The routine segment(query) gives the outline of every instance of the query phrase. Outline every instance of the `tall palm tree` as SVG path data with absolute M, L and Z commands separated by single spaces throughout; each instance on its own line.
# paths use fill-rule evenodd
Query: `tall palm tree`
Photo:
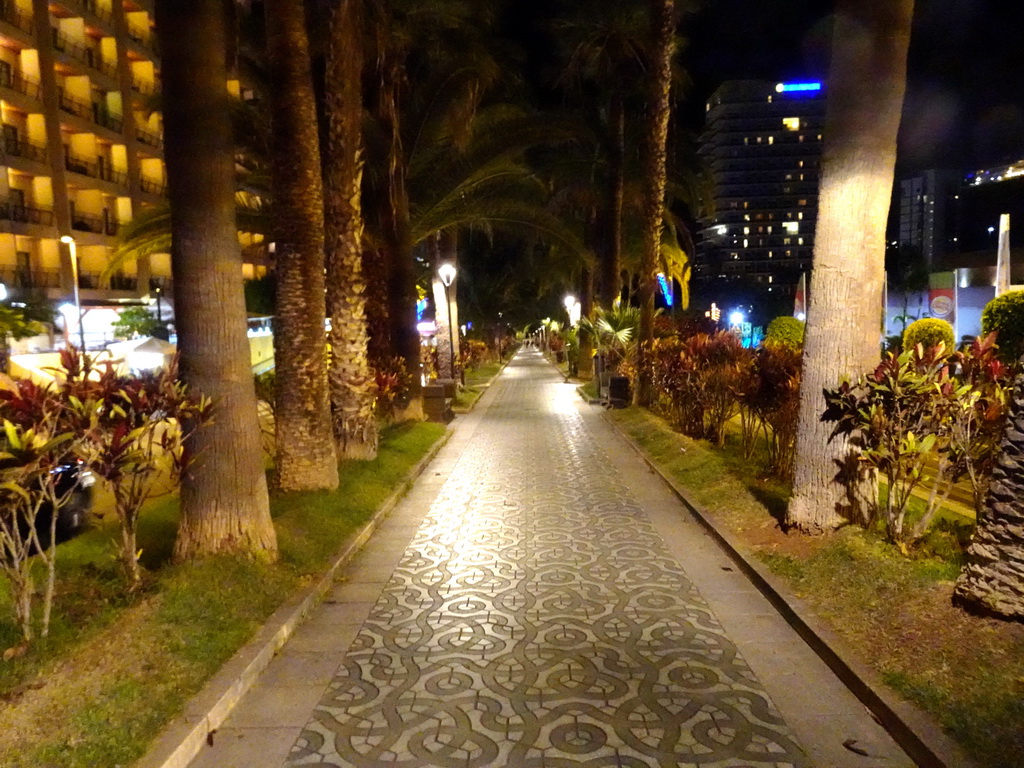
M 558 36 L 568 48 L 566 65 L 560 78 L 592 98 L 596 95 L 602 105 L 597 122 L 601 128 L 601 153 L 608 166 L 603 175 L 605 197 L 600 212 L 601 233 L 598 255 L 597 293 L 599 304 L 610 307 L 620 294 L 622 285 L 621 262 L 626 156 L 626 121 L 627 101 L 636 94 L 636 83 L 641 82 L 649 53 L 646 46 L 649 26 L 647 9 L 640 5 L 603 0 L 554 23 Z
M 652 71 L 650 75 L 650 92 L 644 150 L 644 183 L 643 206 L 644 239 L 639 272 L 639 300 L 641 311 L 637 350 L 637 367 L 639 374 L 634 400 L 639 405 L 650 405 L 653 395 L 651 373 L 644 364 L 645 346 L 653 341 L 655 274 L 661 251 L 666 182 L 666 149 L 671 108 L 672 61 L 675 51 L 676 37 L 675 0 L 651 0 L 653 41 Z
M 186 445 L 192 461 L 181 482 L 182 517 L 173 553 L 178 560 L 223 552 L 245 552 L 268 558 L 276 557 L 276 537 L 270 515 L 248 341 L 246 335 L 241 256 L 235 228 L 234 150 L 226 90 L 226 43 L 224 5 L 220 0 L 158 0 L 156 8 L 157 27 L 161 42 L 165 143 L 173 240 L 171 253 L 182 377 L 195 390 L 212 399 L 215 416 L 211 424 L 192 433 Z
M 1024 373 L 1017 375 L 999 457 L 994 470 L 982 513 L 978 517 L 977 528 L 967 552 L 967 562 L 957 582 L 954 597 L 957 602 L 979 612 L 1024 621 L 1024 480 Z
M 364 62 L 362 0 L 339 0 L 330 11 L 325 76 L 326 128 L 324 176 L 324 207 L 326 230 L 327 303 L 331 322 L 330 340 L 331 354 L 329 376 L 335 440 L 340 454 L 347 458 L 373 459 L 377 452 L 378 437 L 374 406 L 374 379 L 367 356 L 366 283 L 363 274 L 364 228 L 361 197 L 363 166 L 362 124 L 363 120 L 362 74 Z
M 834 387 L 842 377 L 852 378 L 873 368 L 878 359 L 884 268 L 885 230 L 893 179 L 897 136 L 906 82 L 906 65 L 914 0 L 840 0 L 837 4 L 832 61 L 829 75 L 818 217 L 805 340 L 793 494 L 787 513 L 788 523 L 810 533 L 834 529 L 846 519 L 857 519 L 864 506 L 875 503 L 875 483 L 858 468 L 855 447 L 838 438 L 830 442 L 830 426 L 819 421 L 824 408 L 823 389 Z
M 265 0 L 268 63 L 271 76 L 271 164 L 273 184 L 273 223 L 277 296 L 274 324 L 275 385 L 276 483 L 284 491 L 332 489 L 338 486 L 337 458 L 332 437 L 326 367 L 324 253 L 324 217 L 319 140 L 303 0 Z

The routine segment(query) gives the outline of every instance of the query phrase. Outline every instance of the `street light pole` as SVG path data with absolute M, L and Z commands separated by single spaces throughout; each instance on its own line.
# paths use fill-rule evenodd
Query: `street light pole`
M 454 265 L 450 263 L 445 263 L 439 266 L 438 273 L 439 277 L 444 287 L 445 299 L 447 314 L 447 318 L 449 349 L 450 373 L 450 379 L 454 380 L 456 372 L 454 354 L 454 330 L 452 326 L 451 299 L 450 301 L 449 289 L 456 276 L 456 269 Z
M 79 276 L 79 269 L 76 242 L 72 236 L 65 235 L 60 238 L 61 242 L 67 245 L 69 249 L 72 268 L 74 301 L 78 318 L 78 322 L 81 354 L 85 355 L 85 342 L 83 316 L 80 299 Z

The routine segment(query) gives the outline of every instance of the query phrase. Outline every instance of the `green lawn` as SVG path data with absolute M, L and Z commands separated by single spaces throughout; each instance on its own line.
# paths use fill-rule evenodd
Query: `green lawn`
M 661 418 L 634 408 L 609 412 L 611 420 L 636 440 L 654 461 L 686 490 L 689 497 L 728 528 L 846 641 L 861 661 L 874 667 L 890 687 L 930 712 L 985 768 L 1021 768 L 1024 764 L 1024 625 L 972 617 L 951 606 L 952 585 L 958 573 L 965 522 L 957 513 L 946 515 L 923 548 L 908 559 L 875 534 L 850 526 L 830 536 L 814 538 L 782 532 L 777 522 L 784 514 L 790 488 L 767 475 L 760 460 L 744 461 L 734 439 L 722 450 L 673 432 Z
M 111 541 L 117 528 L 107 523 L 60 547 L 61 578 L 51 636 L 33 644 L 25 655 L 0 664 L 0 765 L 12 768 L 44 766 L 81 767 L 127 765 L 142 755 L 149 743 L 211 675 L 244 644 L 281 603 L 317 578 L 348 537 L 364 524 L 445 431 L 443 425 L 419 423 L 394 426 L 383 433 L 378 458 L 371 462 L 344 462 L 337 491 L 273 497 L 272 511 L 279 538 L 280 560 L 275 565 L 229 556 L 181 566 L 168 564 L 178 513 L 176 500 L 169 496 L 152 503 L 141 520 L 140 543 L 148 573 L 146 590 L 130 599 L 123 596 Z M 0 649 L 17 645 L 19 634 L 9 617 L 9 594 L 0 588 Z

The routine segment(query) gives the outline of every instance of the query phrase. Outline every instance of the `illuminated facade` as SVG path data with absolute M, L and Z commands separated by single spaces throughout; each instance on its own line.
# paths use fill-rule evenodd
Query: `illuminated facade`
M 153 0 L 0 0 L 0 115 L 3 133 L 0 169 L 0 279 L 15 292 L 36 290 L 58 303 L 72 294 L 71 255 L 59 238 L 67 235 L 76 239 L 83 304 L 93 305 L 146 296 L 154 286 L 168 287 L 170 277 L 169 257 L 157 255 L 108 277 L 102 277 L 118 228 L 144 206 L 160 202 L 166 193 L 160 116 L 151 105 L 158 90 L 159 59 L 153 27 Z
M 699 234 L 693 276 L 696 290 L 716 281 L 741 280 L 775 290 L 792 293 L 802 271 L 810 269 L 816 219 L 825 97 L 821 82 L 729 81 L 717 89 L 707 103 L 705 129 L 700 141 L 700 153 L 711 173 L 715 185 L 714 212 L 699 221 Z

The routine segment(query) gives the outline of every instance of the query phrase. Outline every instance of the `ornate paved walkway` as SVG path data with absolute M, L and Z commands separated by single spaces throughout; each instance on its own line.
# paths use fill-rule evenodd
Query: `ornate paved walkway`
M 827 672 L 745 584 L 660 485 L 611 434 L 594 435 L 604 425 L 538 355 L 523 352 L 488 393 L 488 401 L 435 477 L 441 483 L 418 501 L 423 522 L 405 518 L 377 556 L 371 550 L 313 621 L 292 668 L 322 664 L 320 692 L 312 712 L 278 738 L 293 742 L 284 765 L 445 767 L 668 766 L 886 766 L 910 764 L 855 704 L 843 698 L 841 713 L 827 699 L 849 697 Z M 230 767 L 234 751 L 249 737 L 249 753 L 265 737 L 246 732 L 245 704 L 222 738 L 230 742 L 193 764 Z M 746 657 L 750 655 L 780 693 L 800 735 L 786 721 Z M 731 638 L 694 582 L 716 595 L 735 626 Z M 274 726 L 263 708 L 264 728 Z M 818 740 L 817 731 L 836 731 Z M 277 685 L 289 685 L 278 671 Z

